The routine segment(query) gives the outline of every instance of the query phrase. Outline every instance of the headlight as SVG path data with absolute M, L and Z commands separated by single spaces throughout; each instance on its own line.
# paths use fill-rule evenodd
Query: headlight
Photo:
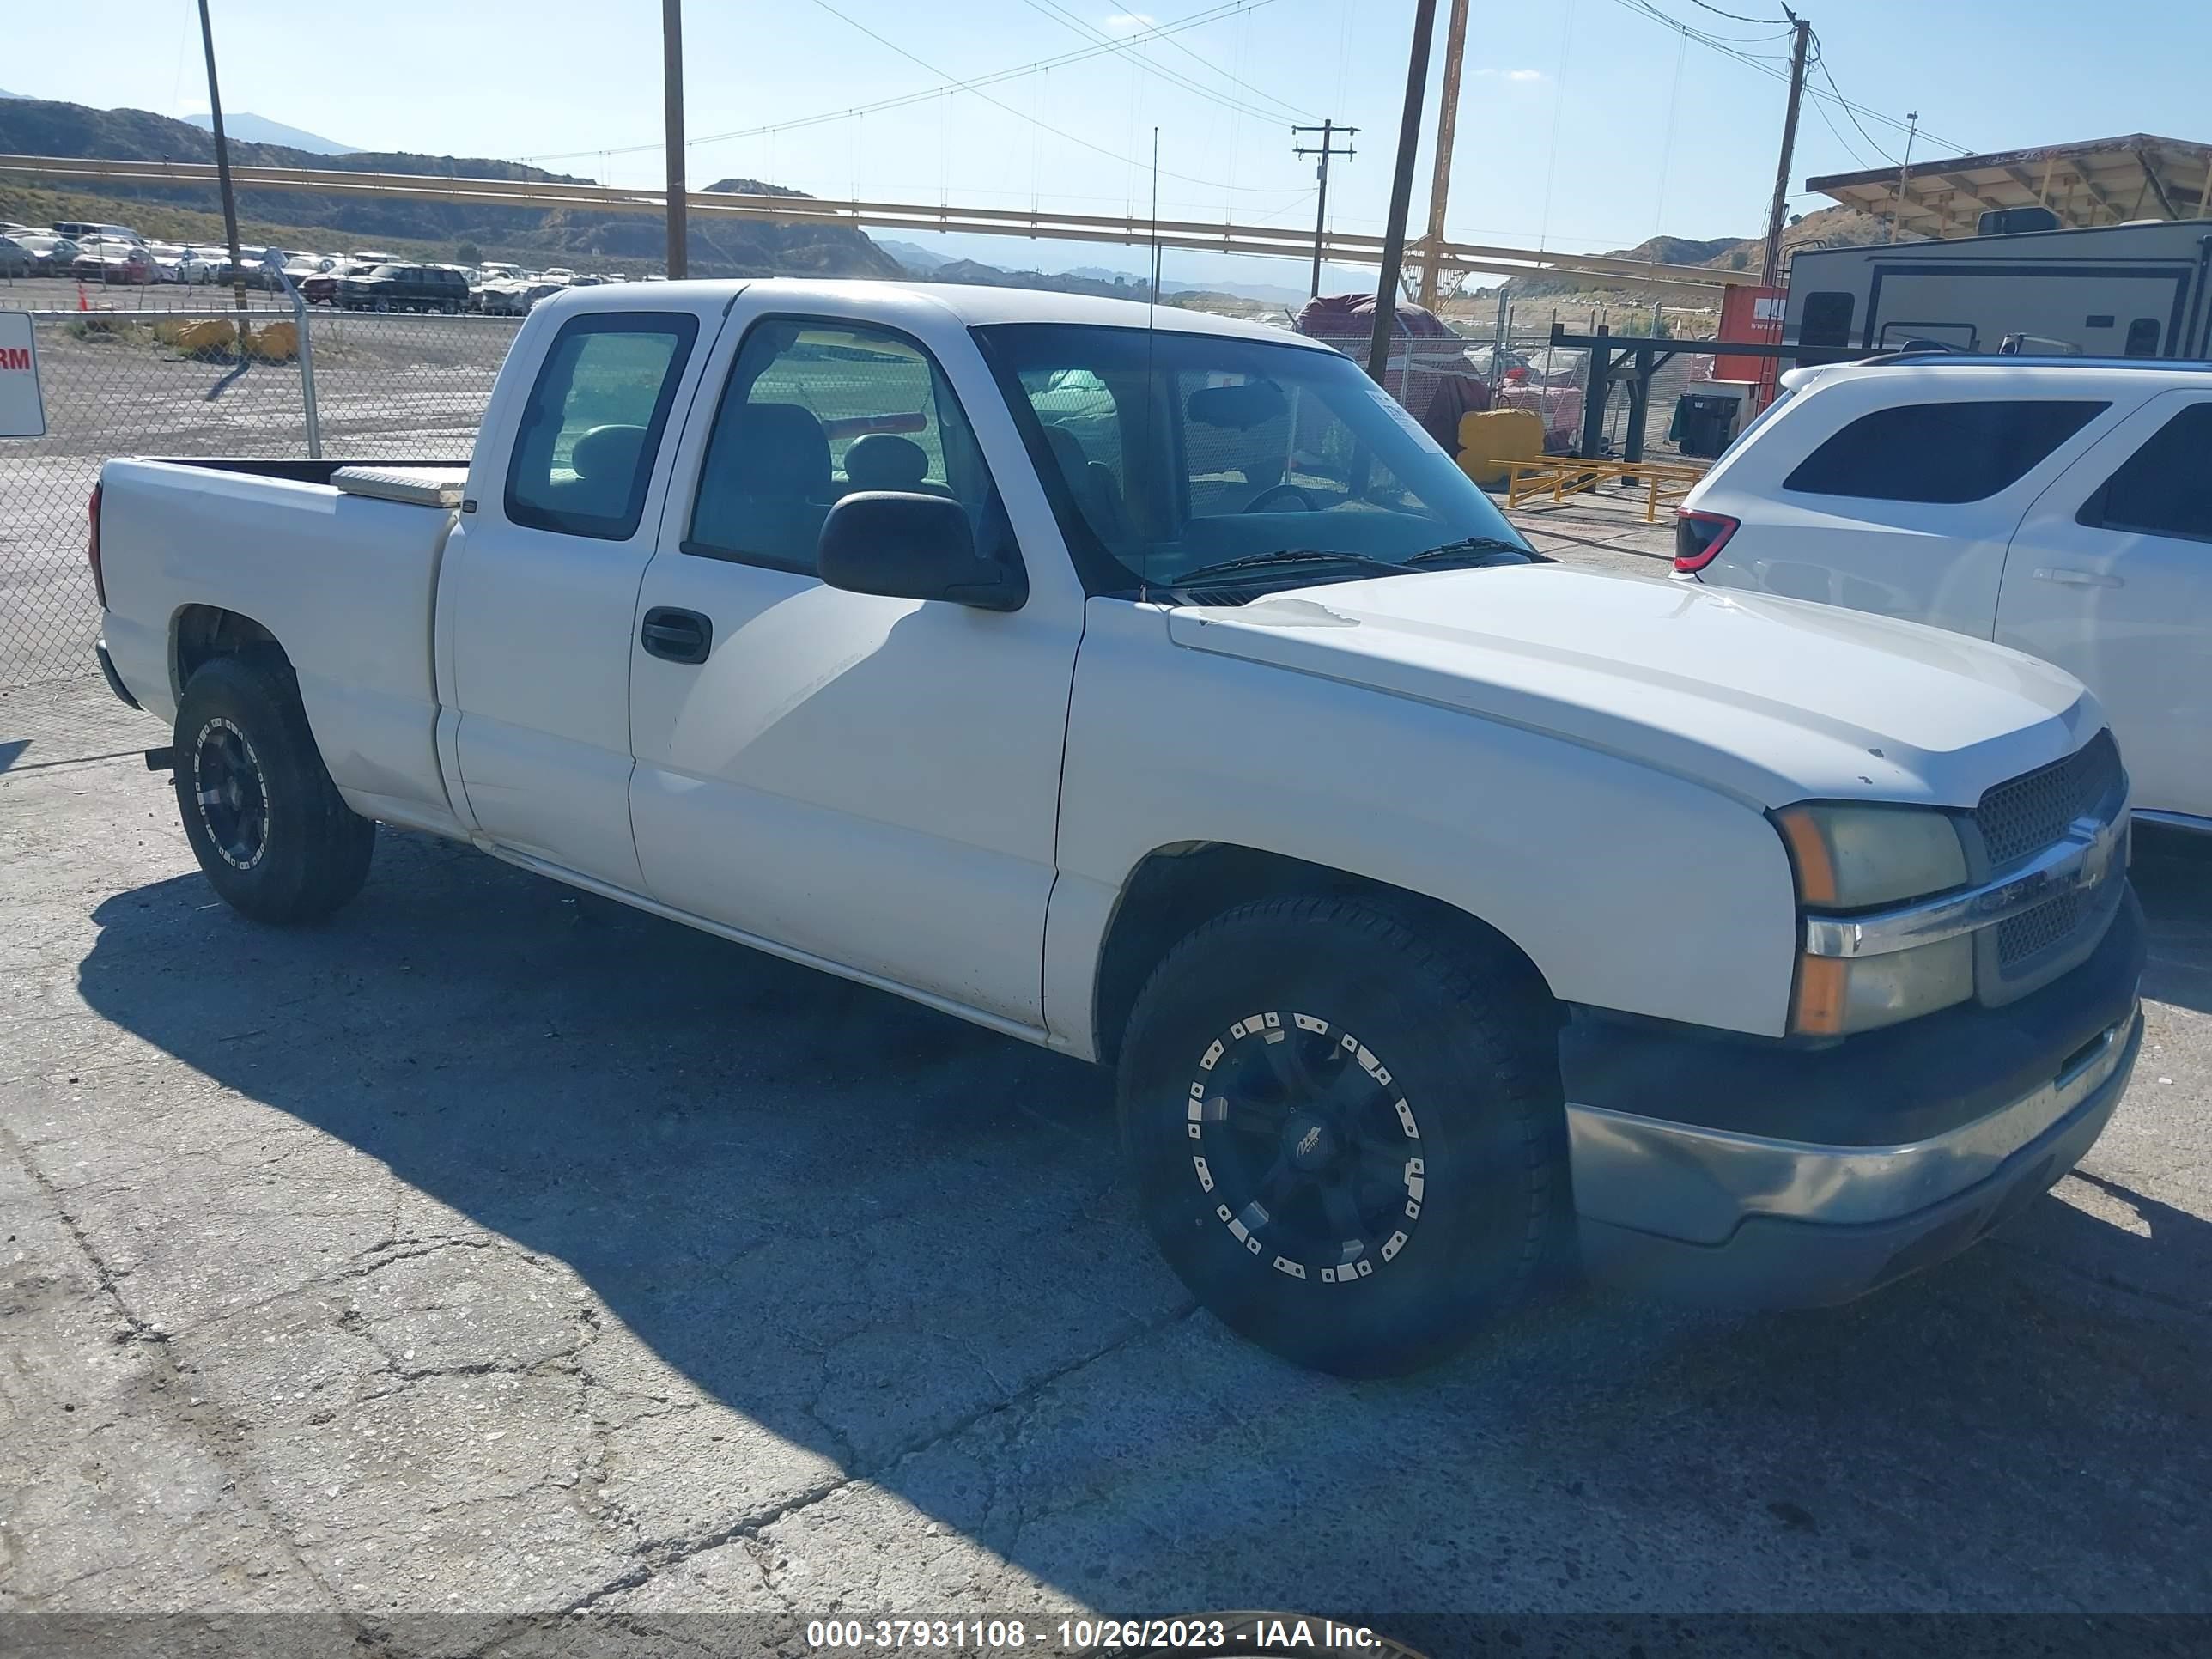
M 1802 911 L 1850 912 L 1920 900 L 1965 884 L 1968 878 L 1964 850 L 1949 816 L 1930 808 L 1848 804 L 1792 806 L 1775 817 L 1789 851 Z M 1963 1001 L 1973 993 L 1973 941 L 1962 935 L 1902 951 L 1852 957 L 1800 954 L 1792 1006 L 1790 1030 L 1801 1035 L 1843 1036 L 1894 1024 Z

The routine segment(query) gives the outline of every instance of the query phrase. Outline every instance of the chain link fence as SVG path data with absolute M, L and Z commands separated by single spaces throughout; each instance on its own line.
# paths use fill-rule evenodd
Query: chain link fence
M 103 461 L 115 455 L 285 457 L 308 453 L 307 406 L 297 325 L 289 307 L 259 305 L 241 315 L 231 308 L 158 307 L 31 313 L 46 416 L 45 437 L 0 441 L 0 685 L 25 685 L 87 674 L 100 614 L 85 556 L 87 503 Z M 499 366 L 519 325 L 518 319 L 315 312 L 306 323 L 323 454 L 337 459 L 465 461 Z
M 74 678 L 88 673 L 100 615 L 85 557 L 86 505 L 103 461 L 118 454 L 265 457 L 308 454 L 309 404 L 294 313 L 272 295 L 246 313 L 243 345 L 234 309 L 118 302 L 112 310 L 32 312 L 49 430 L 39 440 L 0 440 L 0 687 Z M 304 324 L 322 454 L 344 459 L 464 461 L 520 319 L 310 311 Z M 1399 338 L 1386 374 L 1386 387 L 1449 448 L 1455 448 L 1458 415 L 1468 408 L 1523 407 L 1543 418 L 1548 450 L 1563 453 L 1579 447 L 1589 389 L 1589 353 L 1534 339 Z M 1705 368 L 1702 355 L 1684 351 L 1653 378 L 1644 450 L 1655 460 L 1680 453 L 1667 436 L 1677 398 Z M 1605 450 L 1620 454 L 1629 413 L 1626 386 L 1606 388 Z M 1364 338 L 1332 343 L 1364 362 Z

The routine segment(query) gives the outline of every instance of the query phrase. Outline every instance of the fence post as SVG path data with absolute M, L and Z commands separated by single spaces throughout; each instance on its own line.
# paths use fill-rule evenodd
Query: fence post
M 292 306 L 298 339 L 298 359 L 301 373 L 307 454 L 309 459 L 319 459 L 323 454 L 313 373 L 308 307 L 299 288 L 280 268 L 278 274 Z

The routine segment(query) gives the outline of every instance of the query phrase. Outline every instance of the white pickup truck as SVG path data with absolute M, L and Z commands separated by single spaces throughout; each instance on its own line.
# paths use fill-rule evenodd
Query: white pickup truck
M 465 841 L 527 869 L 1118 1069 L 1121 1121 L 1143 1212 L 1174 1269 L 1222 1320 L 1284 1355 L 1348 1374 L 1404 1370 L 1439 1354 L 1523 1297 L 1559 1257 L 1609 1279 L 1765 1304 L 1840 1301 L 1961 1249 L 2074 1165 L 2110 1116 L 2139 1049 L 2142 921 L 2127 884 L 2127 778 L 2094 701 L 2065 673 L 1990 643 L 1809 604 L 1581 573 L 1534 556 L 1479 489 L 1344 356 L 1279 333 L 1165 309 L 986 288 L 766 282 L 576 289 L 537 307 L 517 335 L 466 468 L 404 471 L 335 463 L 111 461 L 94 501 L 92 560 L 106 614 L 100 659 L 118 694 L 173 723 L 177 801 L 201 867 L 232 906 L 269 922 L 322 916 L 363 886 L 377 822 Z

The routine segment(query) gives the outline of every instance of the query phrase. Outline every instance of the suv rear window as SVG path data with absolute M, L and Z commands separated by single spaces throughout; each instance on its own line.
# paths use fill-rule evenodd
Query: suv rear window
M 1830 437 L 1790 474 L 1783 487 L 1795 492 L 1899 501 L 1953 504 L 1982 501 L 2011 486 L 2109 406 L 2105 401 L 1979 400 L 1899 405 L 1864 415 Z

